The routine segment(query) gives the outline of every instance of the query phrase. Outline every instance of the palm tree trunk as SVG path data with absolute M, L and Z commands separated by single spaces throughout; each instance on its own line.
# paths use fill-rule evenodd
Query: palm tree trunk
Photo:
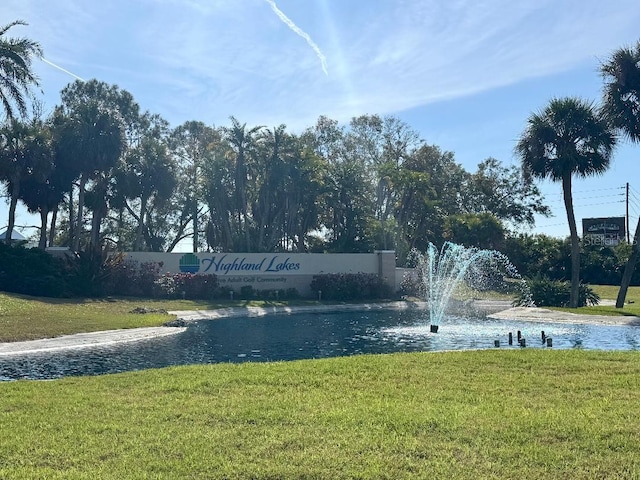
M 84 205 L 85 191 L 87 180 L 86 175 L 83 173 L 80 180 L 79 189 L 78 203 L 77 208 L 77 216 L 74 235 L 72 246 L 72 251 L 78 251 L 80 244 L 80 239 L 83 222 L 83 213 Z
M 56 206 L 53 211 L 50 225 L 49 230 L 49 236 L 48 245 L 51 246 L 54 244 L 55 233 L 56 227 L 57 217 L 59 206 Z
M 569 225 L 571 242 L 571 280 L 570 303 L 571 308 L 578 308 L 580 280 L 580 240 L 578 236 L 576 223 L 572 200 L 571 185 L 571 174 L 565 174 L 562 179 L 564 201 Z
M 40 211 L 41 226 L 40 231 L 39 241 L 38 248 L 42 250 L 45 250 L 47 246 L 47 224 L 48 210 L 43 207 Z
M 142 251 L 142 243 L 144 227 L 144 222 L 146 214 L 147 201 L 147 197 L 144 193 L 141 198 L 140 214 L 137 232 L 134 247 L 134 251 Z
M 631 254 L 626 264 L 622 278 L 619 292 L 617 298 L 615 308 L 623 308 L 625 302 L 627 291 L 629 286 L 637 263 L 640 258 L 640 249 L 637 242 L 640 241 L 640 218 L 639 218 L 634 235 Z
M 14 185 L 11 194 L 10 205 L 8 215 L 8 224 L 7 229 L 5 235 L 5 244 L 11 245 L 12 241 L 12 237 L 15 224 L 15 215 L 17 204 L 18 197 L 19 193 L 19 184 L 14 183 Z

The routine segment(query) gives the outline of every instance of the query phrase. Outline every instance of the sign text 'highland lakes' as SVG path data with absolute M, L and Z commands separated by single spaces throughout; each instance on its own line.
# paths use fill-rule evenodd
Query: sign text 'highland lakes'
M 225 254 L 219 257 L 215 256 L 214 257 L 201 259 L 201 263 L 203 267 L 202 271 L 226 275 L 231 272 L 276 272 L 295 271 L 300 269 L 300 263 L 293 263 L 287 258 L 277 255 L 263 257 L 260 261 L 248 262 L 246 258 L 236 257 L 227 259 L 228 255 Z

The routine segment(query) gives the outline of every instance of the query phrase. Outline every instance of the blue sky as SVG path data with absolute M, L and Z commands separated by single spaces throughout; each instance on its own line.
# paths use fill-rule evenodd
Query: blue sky
M 615 49 L 640 40 L 640 3 L 636 0 L 333 0 L 115 0 L 102 2 L 83 0 L 1 0 L 0 23 L 5 24 L 20 18 L 30 26 L 13 28 L 10 34 L 31 37 L 42 45 L 47 62 L 35 62 L 46 110 L 58 103 L 60 90 L 76 76 L 83 79 L 95 78 L 127 89 L 144 109 L 161 115 L 174 127 L 190 119 L 217 125 L 228 125 L 230 114 L 250 125 L 286 125 L 294 132 L 313 125 L 321 114 L 345 123 L 353 116 L 370 113 L 395 115 L 417 130 L 425 141 L 455 153 L 456 160 L 471 172 L 488 156 L 509 164 L 518 162 L 512 151 L 530 113 L 542 109 L 552 97 L 577 96 L 597 102 L 602 85 L 597 66 Z M 640 177 L 633 175 L 640 160 L 640 147 L 621 143 L 608 173 L 596 179 L 575 180 L 576 218 L 625 215 L 623 185 L 631 182 L 631 223 L 634 227 L 640 208 Z M 556 236 L 568 235 L 560 185 L 545 183 L 540 184 L 555 217 L 538 219 L 535 231 Z M 20 210 L 17 225 L 34 225 L 38 221 Z M 0 229 L 7 223 L 7 206 L 0 202 Z

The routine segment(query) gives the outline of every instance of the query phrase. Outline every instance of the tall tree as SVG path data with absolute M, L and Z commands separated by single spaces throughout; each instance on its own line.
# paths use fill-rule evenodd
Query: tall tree
M 605 83 L 603 91 L 603 110 L 615 129 L 630 141 L 634 143 L 640 143 L 640 41 L 633 47 L 626 47 L 616 50 L 606 62 L 601 65 L 601 72 Z M 631 254 L 626 264 L 616 302 L 616 308 L 623 308 L 627 292 L 637 263 L 640 256 L 640 218 L 635 231 Z
M 49 130 L 45 128 L 42 121 L 36 119 L 26 122 L 10 119 L 0 129 L 0 179 L 6 183 L 10 199 L 8 226 L 6 233 L 6 242 L 10 244 L 15 222 L 15 213 L 18 201 L 21 197 L 23 185 L 30 179 L 36 178 L 37 181 L 43 181 L 52 169 L 52 150 L 51 137 Z
M 188 121 L 172 130 L 169 139 L 169 145 L 177 166 L 178 176 L 183 180 L 177 188 L 181 193 L 181 200 L 183 204 L 183 217 L 189 219 L 193 226 L 193 252 L 197 252 L 200 247 L 200 220 L 202 209 L 201 201 L 203 188 L 202 168 L 209 159 L 211 150 L 219 139 L 219 135 L 216 129 L 198 121 Z
M 118 174 L 118 186 L 121 190 L 124 197 L 130 199 L 136 199 L 139 203 L 139 209 L 137 213 L 126 203 L 127 208 L 138 223 L 133 247 L 134 251 L 142 251 L 146 220 L 149 215 L 149 204 L 155 199 L 160 202 L 169 198 L 173 191 L 176 183 L 175 172 L 175 166 L 165 144 L 157 138 L 149 137 L 143 139 L 136 147 L 130 150 L 121 165 Z M 147 250 L 152 246 L 147 245 Z
M 251 237 L 252 220 L 249 214 L 249 208 L 248 189 L 252 174 L 252 159 L 257 140 L 256 136 L 262 130 L 263 126 L 257 126 L 247 129 L 246 124 L 241 124 L 235 117 L 231 117 L 232 126 L 228 128 L 224 128 L 225 138 L 231 146 L 234 157 L 234 182 L 235 186 L 234 197 L 235 208 L 238 216 L 238 227 L 245 233 L 245 252 L 252 252 Z
M 468 176 L 466 188 L 464 194 L 463 207 L 466 212 L 475 214 L 484 213 L 490 213 L 500 220 L 510 222 L 515 225 L 524 224 L 531 226 L 534 224 L 534 214 L 550 215 L 550 210 L 543 202 L 543 198 L 537 185 L 532 182 L 524 181 L 522 169 L 515 165 L 508 167 L 503 166 L 497 159 L 489 158 L 479 164 L 476 172 Z
M 24 21 L 18 20 L 0 27 L 0 102 L 8 119 L 12 119 L 15 115 L 14 106 L 22 116 L 26 115 L 27 111 L 26 97 L 30 94 L 30 88 L 39 84 L 38 79 L 32 71 L 32 61 L 34 57 L 42 58 L 42 49 L 37 42 L 24 38 L 17 38 L 7 37 L 8 31 L 13 27 L 19 25 L 27 25 Z
M 563 197 L 569 225 L 571 241 L 571 257 L 572 261 L 570 307 L 577 308 L 580 280 L 580 244 L 574 212 L 572 194 L 572 179 L 574 175 L 584 177 L 602 174 L 609 166 L 616 139 L 607 121 L 599 115 L 593 104 L 577 98 L 566 98 L 552 99 L 545 109 L 530 116 L 525 130 L 517 143 L 516 152 L 521 161 L 525 178 L 545 178 L 562 183 Z
M 106 191 L 111 169 L 115 166 L 124 149 L 125 141 L 122 122 L 117 112 L 95 102 L 75 106 L 68 116 L 63 116 L 59 119 L 58 128 L 59 142 L 61 146 L 62 154 L 73 158 L 77 164 L 80 175 L 78 186 L 79 190 L 77 209 L 77 216 L 73 238 L 72 249 L 78 250 L 80 245 L 84 214 L 84 206 L 88 183 L 93 182 L 94 201 L 92 206 L 94 215 L 92 221 L 91 238 L 90 243 L 93 247 L 97 247 L 97 239 L 100 222 L 106 212 L 104 206 Z
M 66 156 L 74 162 L 79 173 L 77 212 L 71 247 L 77 250 L 80 246 L 84 215 L 84 204 L 87 191 L 91 191 L 93 216 L 89 243 L 97 249 L 101 223 L 107 212 L 107 194 L 110 188 L 112 170 L 126 149 L 140 118 L 139 107 L 129 92 L 122 90 L 116 85 L 110 85 L 93 79 L 85 82 L 75 81 L 63 89 L 61 93 L 62 104 L 55 111 L 59 150 L 59 154 Z M 70 222 L 73 222 L 72 216 L 70 211 Z

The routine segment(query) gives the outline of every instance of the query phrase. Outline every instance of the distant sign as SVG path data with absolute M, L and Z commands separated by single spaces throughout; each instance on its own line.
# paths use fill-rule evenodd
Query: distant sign
M 605 246 L 615 246 L 625 239 L 626 226 L 625 217 L 609 217 L 605 218 L 585 218 L 582 220 L 583 232 L 583 238 L 591 244 L 595 244 Z

